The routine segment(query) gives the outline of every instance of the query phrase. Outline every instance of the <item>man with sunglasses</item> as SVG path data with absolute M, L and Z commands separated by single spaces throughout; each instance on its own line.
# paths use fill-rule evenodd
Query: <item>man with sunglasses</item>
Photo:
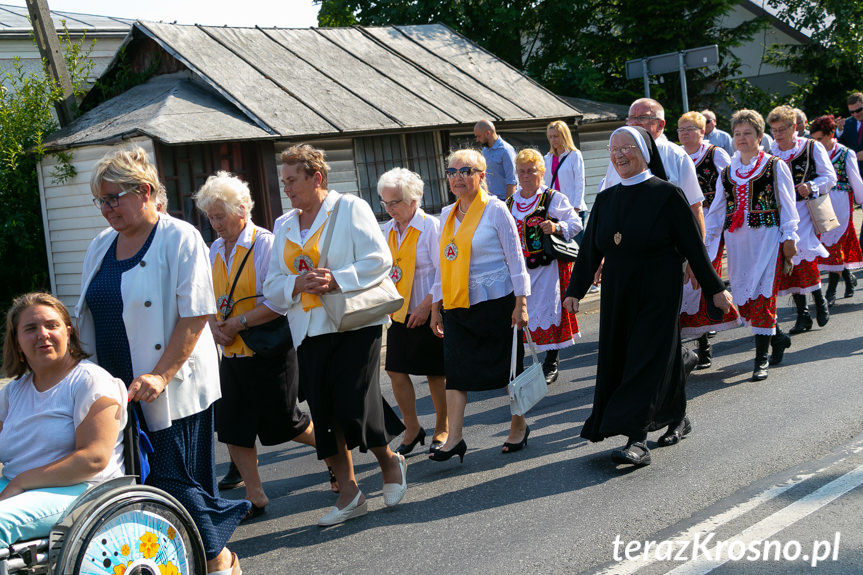
M 838 142 L 855 151 L 859 167 L 863 168 L 863 93 L 859 92 L 855 92 L 848 97 L 847 102 L 850 117 L 845 120 L 841 135 L 837 129 Z
M 705 109 L 700 113 L 705 117 L 704 140 L 723 149 L 728 153 L 729 157 L 734 154 L 734 149 L 732 140 L 730 134 L 722 130 L 717 128 L 717 122 L 715 113 L 710 110 Z

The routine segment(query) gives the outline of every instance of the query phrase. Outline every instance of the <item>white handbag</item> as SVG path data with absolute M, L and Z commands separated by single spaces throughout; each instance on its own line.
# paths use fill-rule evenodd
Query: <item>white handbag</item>
M 509 389 L 511 415 L 524 415 L 548 393 L 548 388 L 542 368 L 537 356 L 535 347 L 528 329 L 523 330 L 530 348 L 533 363 L 519 375 L 515 377 L 516 367 L 516 345 L 522 345 L 517 339 L 518 329 L 513 327 L 513 342 L 510 375 Z
M 323 307 L 331 321 L 336 325 L 339 332 L 349 331 L 372 323 L 399 310 L 405 301 L 388 275 L 383 281 L 376 285 L 368 288 L 344 292 L 337 290 L 319 296 Z M 329 225 L 321 251 L 320 266 L 324 267 L 341 200 L 341 196 L 333 208 L 332 219 Z

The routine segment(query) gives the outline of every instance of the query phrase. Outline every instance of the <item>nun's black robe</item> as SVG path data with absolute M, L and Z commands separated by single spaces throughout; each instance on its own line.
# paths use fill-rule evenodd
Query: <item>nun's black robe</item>
M 640 438 L 648 432 L 679 422 L 685 414 L 686 402 L 680 340 L 679 317 L 682 293 L 684 259 L 688 260 L 707 298 L 725 288 L 708 258 L 699 229 L 683 193 L 678 187 L 652 176 L 644 182 L 630 186 L 619 184 L 600 193 L 595 201 L 566 295 L 582 299 L 590 286 L 595 273 L 603 259 L 598 360 L 593 409 L 581 432 L 582 437 L 594 441 L 617 435 Z

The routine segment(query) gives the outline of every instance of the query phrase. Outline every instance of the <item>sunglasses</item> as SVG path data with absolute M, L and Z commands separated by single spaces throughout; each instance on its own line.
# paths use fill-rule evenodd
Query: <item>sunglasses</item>
M 860 112 L 863 111 L 863 106 L 862 106 L 853 110 L 849 110 L 849 111 L 851 114 L 855 114 Z
M 458 176 L 464 178 L 470 177 L 473 173 L 481 171 L 475 168 L 465 166 L 457 170 L 457 169 L 449 167 L 445 169 L 446 176 L 451 179 L 452 179 Z

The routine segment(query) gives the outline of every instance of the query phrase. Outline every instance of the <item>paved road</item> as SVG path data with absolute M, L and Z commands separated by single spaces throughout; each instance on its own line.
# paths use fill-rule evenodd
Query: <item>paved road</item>
M 579 315 L 584 338 L 562 356 L 562 377 L 528 419 L 532 430 L 528 447 L 518 454 L 500 454 L 509 418 L 506 398 L 498 391 L 471 395 L 466 418 L 466 461 L 429 462 L 423 454 L 409 456 L 409 490 L 402 505 L 385 510 L 381 496 L 381 479 L 372 455 L 354 453 L 358 479 L 370 502 L 368 516 L 322 531 L 314 523 L 333 503 L 323 466 L 308 447 L 291 445 L 262 449 L 260 465 L 271 502 L 265 517 L 239 528 L 231 543 L 248 575 L 279 573 L 646 573 L 863 573 L 863 534 L 861 530 L 863 467 L 863 394 L 859 393 L 863 334 L 863 294 L 854 299 L 840 300 L 827 327 L 796 336 L 782 366 L 771 369 L 768 381 L 750 383 L 754 350 L 750 332 L 742 330 L 720 333 L 715 339 L 714 368 L 694 375 L 687 386 L 694 433 L 678 446 L 653 450 L 653 465 L 637 470 L 614 466 L 607 453 L 622 443 L 615 438 L 593 445 L 578 436 L 591 407 L 596 358 L 598 313 Z M 790 558 L 798 542 L 801 548 L 797 561 L 727 561 L 703 554 L 691 561 L 614 561 L 615 539 L 623 560 L 626 543 L 707 537 L 712 532 L 712 541 L 736 542 L 730 551 L 765 538 L 777 541 Z M 435 419 L 425 385 L 416 378 L 421 420 L 429 431 Z M 786 328 L 793 319 L 789 301 L 781 301 L 780 320 Z M 218 448 L 219 475 L 226 471 L 226 451 Z M 829 541 L 828 558 L 812 569 L 812 558 L 823 555 Z M 383 379 L 384 393 L 395 406 L 388 380 Z M 832 560 L 836 532 L 840 535 L 836 561 Z M 228 495 L 241 498 L 242 489 Z

